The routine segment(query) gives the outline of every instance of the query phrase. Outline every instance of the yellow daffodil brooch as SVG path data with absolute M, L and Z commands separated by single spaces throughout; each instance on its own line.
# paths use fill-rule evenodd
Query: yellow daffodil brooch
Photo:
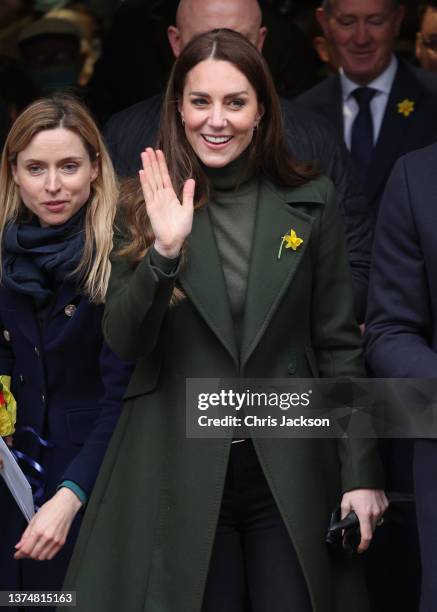
M 10 390 L 10 385 L 11 381 L 10 376 L 2 375 L 0 377 L 0 436 L 4 437 L 13 434 L 15 430 L 16 416 L 16 401 Z
M 292 248 L 295 252 L 299 246 L 303 243 L 303 239 L 298 236 L 295 231 L 291 228 L 289 233 L 282 236 L 280 247 L 278 253 L 278 260 L 281 256 L 284 243 L 286 249 Z
M 404 115 L 404 117 L 408 117 L 415 109 L 415 104 L 413 100 L 407 99 L 405 99 L 397 104 L 398 112 L 400 114 Z

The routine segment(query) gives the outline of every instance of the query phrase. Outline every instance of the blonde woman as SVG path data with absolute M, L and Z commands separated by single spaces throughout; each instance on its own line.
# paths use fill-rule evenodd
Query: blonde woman
M 27 527 L 4 483 L 0 481 L 0 507 L 3 526 L 0 548 L 0 590 L 33 589 L 53 590 L 60 589 L 80 522 L 80 509 L 88 499 L 108 441 L 119 414 L 125 367 L 104 344 L 101 331 L 101 318 L 110 269 L 108 256 L 112 246 L 112 228 L 117 197 L 117 186 L 112 166 L 95 123 L 81 104 L 69 97 L 56 96 L 35 101 L 17 118 L 7 138 L 1 162 L 0 191 L 1 282 L 0 289 L 0 374 L 11 379 L 11 390 L 17 402 L 17 421 L 14 428 L 14 414 L 2 405 L 1 435 L 6 437 L 33 486 L 35 502 L 39 509 Z

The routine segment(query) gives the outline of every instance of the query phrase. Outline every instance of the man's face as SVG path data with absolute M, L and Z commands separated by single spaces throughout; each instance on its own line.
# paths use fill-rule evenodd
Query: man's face
M 436 72 L 437 72 L 437 9 L 430 7 L 428 7 L 424 15 L 420 32 L 417 33 L 416 42 L 416 56 L 423 68 Z
M 326 36 L 333 44 L 340 64 L 348 77 L 356 83 L 364 86 L 380 75 L 388 67 L 393 49 L 394 40 L 399 31 L 404 12 L 402 7 L 393 8 L 392 0 L 332 0 L 332 11 L 318 10 L 317 16 Z

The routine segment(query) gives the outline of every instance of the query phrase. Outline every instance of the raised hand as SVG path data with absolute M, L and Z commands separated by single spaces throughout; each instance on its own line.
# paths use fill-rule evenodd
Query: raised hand
M 155 237 L 155 248 L 161 255 L 171 258 L 177 257 L 186 238 L 191 232 L 193 217 L 193 203 L 195 184 L 194 179 L 188 179 L 184 185 L 181 204 L 174 191 L 168 171 L 167 165 L 162 151 L 148 148 L 141 155 L 143 169 L 138 172 L 145 200 L 147 211 Z

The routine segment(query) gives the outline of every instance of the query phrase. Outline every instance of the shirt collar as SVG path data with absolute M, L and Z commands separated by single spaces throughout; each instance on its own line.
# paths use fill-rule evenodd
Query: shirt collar
M 398 64 L 398 60 L 393 54 L 387 68 L 377 77 L 366 86 L 370 87 L 381 93 L 390 94 L 391 89 L 395 76 Z M 343 101 L 345 101 L 351 96 L 352 92 L 360 86 L 346 76 L 342 68 L 340 68 L 339 73 L 342 91 Z

